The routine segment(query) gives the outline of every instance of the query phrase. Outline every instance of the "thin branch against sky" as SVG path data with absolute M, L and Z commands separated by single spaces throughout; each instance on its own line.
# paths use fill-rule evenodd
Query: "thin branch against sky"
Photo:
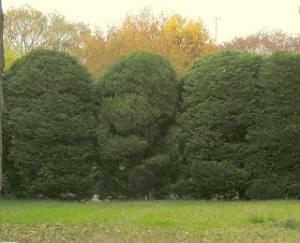
M 93 27 L 97 26 L 105 30 L 107 25 L 118 24 L 124 15 L 137 12 L 144 7 L 151 7 L 156 14 L 163 12 L 170 13 L 177 13 L 185 17 L 198 19 L 201 18 L 204 22 L 212 37 L 215 35 L 215 18 L 219 16 L 221 20 L 218 24 L 218 41 L 225 41 L 229 40 L 236 36 L 246 35 L 264 29 L 279 29 L 293 34 L 300 33 L 300 16 L 298 12 L 298 8 L 300 4 L 298 0 L 234 0 L 212 0 L 208 1 L 204 0 L 188 0 L 184 1 L 180 0 L 115 0 L 106 1 L 92 0 L 79 1 L 69 0 L 48 0 L 44 1 L 38 0 L 6 0 L 3 4 L 5 9 L 12 7 L 19 7 L 25 4 L 28 4 L 44 12 L 48 12 L 57 11 L 65 15 L 71 20 L 82 21 L 88 23 Z

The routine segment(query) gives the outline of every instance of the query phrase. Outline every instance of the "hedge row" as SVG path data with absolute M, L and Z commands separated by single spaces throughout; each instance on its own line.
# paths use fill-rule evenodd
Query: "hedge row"
M 92 81 L 86 69 L 68 54 L 45 50 L 37 50 L 17 61 L 5 75 L 4 88 L 5 103 L 4 126 L 5 161 L 4 166 L 5 183 L 4 194 L 30 198 L 39 197 L 56 198 L 74 194 L 76 198 L 86 198 L 96 193 L 102 197 L 125 198 L 166 198 L 171 196 L 200 199 L 223 198 L 265 199 L 278 198 L 300 198 L 300 55 L 280 51 L 270 56 L 264 56 L 228 51 L 211 54 L 194 62 L 186 71 L 184 76 L 179 79 L 169 62 L 157 54 L 141 51 L 128 54 L 111 66 L 98 81 Z

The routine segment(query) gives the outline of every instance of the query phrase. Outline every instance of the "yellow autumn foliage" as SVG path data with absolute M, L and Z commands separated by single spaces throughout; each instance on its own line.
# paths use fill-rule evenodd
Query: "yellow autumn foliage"
M 179 74 L 191 63 L 193 59 L 200 57 L 209 52 L 216 50 L 216 46 L 211 39 L 201 20 L 188 20 L 178 15 L 166 16 L 162 14 L 158 16 L 154 15 L 149 9 L 145 9 L 136 15 L 129 15 L 124 18 L 120 26 L 113 26 L 109 27 L 105 36 L 98 33 L 87 37 L 82 42 L 81 48 L 75 52 L 85 62 L 93 76 L 97 78 L 102 74 L 105 69 L 113 63 L 121 56 L 131 51 L 142 50 L 154 51 L 159 53 L 168 58 Z

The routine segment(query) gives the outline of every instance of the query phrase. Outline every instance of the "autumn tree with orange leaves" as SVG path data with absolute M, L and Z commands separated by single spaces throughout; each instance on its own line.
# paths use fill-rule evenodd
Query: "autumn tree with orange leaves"
M 113 63 L 121 56 L 131 51 L 141 50 L 145 50 L 157 52 L 169 59 L 180 74 L 195 58 L 200 57 L 209 52 L 216 50 L 216 46 L 211 39 L 201 20 L 188 20 L 178 15 L 166 16 L 162 14 L 157 16 L 152 13 L 150 9 L 144 9 L 139 14 L 126 16 L 119 27 L 115 26 L 109 27 L 105 36 L 99 33 L 85 37 L 80 49 L 75 52 L 86 64 L 93 76 L 97 77 L 102 74 L 105 69 Z

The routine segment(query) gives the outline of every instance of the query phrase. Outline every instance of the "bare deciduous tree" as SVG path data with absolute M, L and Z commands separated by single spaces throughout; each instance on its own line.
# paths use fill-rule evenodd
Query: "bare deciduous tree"
M 29 6 L 25 6 L 20 8 L 11 8 L 5 12 L 4 32 L 5 40 L 9 47 L 20 55 L 23 55 L 38 47 L 43 47 L 63 51 L 70 51 L 70 49 L 75 49 L 79 47 L 82 37 L 90 34 L 90 30 L 88 26 L 79 22 L 69 22 L 64 16 L 57 13 L 46 14 Z
M 220 48 L 227 49 L 231 49 L 250 52 L 266 54 L 271 54 L 273 51 L 280 50 L 300 52 L 300 36 L 291 35 L 280 30 L 269 31 L 265 30 L 266 31 L 262 31 L 243 37 L 237 37 L 229 42 L 225 42 Z

